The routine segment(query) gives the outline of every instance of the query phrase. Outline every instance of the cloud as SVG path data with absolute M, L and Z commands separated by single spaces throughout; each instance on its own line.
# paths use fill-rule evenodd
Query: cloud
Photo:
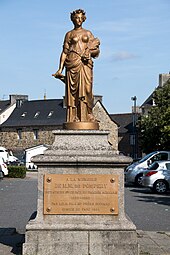
M 121 61 L 133 59 L 137 58 L 138 56 L 132 53 L 124 51 L 120 51 L 122 52 L 118 52 L 113 54 L 113 58 L 111 58 L 115 61 Z

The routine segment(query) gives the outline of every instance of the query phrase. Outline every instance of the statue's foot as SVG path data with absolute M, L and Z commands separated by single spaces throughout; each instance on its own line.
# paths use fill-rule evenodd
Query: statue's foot
M 90 114 L 88 114 L 88 121 L 93 122 L 98 122 L 95 117 L 94 117 L 92 113 Z
M 73 122 L 80 122 L 80 119 L 76 116 L 75 118 L 74 116 Z

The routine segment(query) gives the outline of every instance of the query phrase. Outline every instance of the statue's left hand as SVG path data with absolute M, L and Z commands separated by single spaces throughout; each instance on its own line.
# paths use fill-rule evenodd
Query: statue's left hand
M 54 78 L 59 78 L 63 77 L 63 75 L 60 71 L 59 69 L 55 74 L 52 74 L 52 76 L 56 77 Z
M 53 76 L 58 79 L 59 79 L 63 82 L 65 83 L 65 77 L 60 71 L 59 69 L 55 74 L 52 74 L 52 76 Z
M 81 58 L 82 58 L 83 61 L 88 61 L 90 58 L 91 57 L 90 50 L 87 48 Z

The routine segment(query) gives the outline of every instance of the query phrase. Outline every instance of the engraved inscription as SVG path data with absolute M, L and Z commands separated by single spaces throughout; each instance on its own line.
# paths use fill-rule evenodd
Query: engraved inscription
M 65 174 L 44 174 L 44 214 L 107 214 L 118 215 L 118 175 L 90 175 L 84 174 L 80 175 L 76 174 L 69 175 Z

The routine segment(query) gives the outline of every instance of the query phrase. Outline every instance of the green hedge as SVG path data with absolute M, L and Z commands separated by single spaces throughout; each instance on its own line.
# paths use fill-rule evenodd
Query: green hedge
M 8 166 L 8 177 L 13 178 L 25 178 L 26 176 L 26 167 L 24 166 Z

